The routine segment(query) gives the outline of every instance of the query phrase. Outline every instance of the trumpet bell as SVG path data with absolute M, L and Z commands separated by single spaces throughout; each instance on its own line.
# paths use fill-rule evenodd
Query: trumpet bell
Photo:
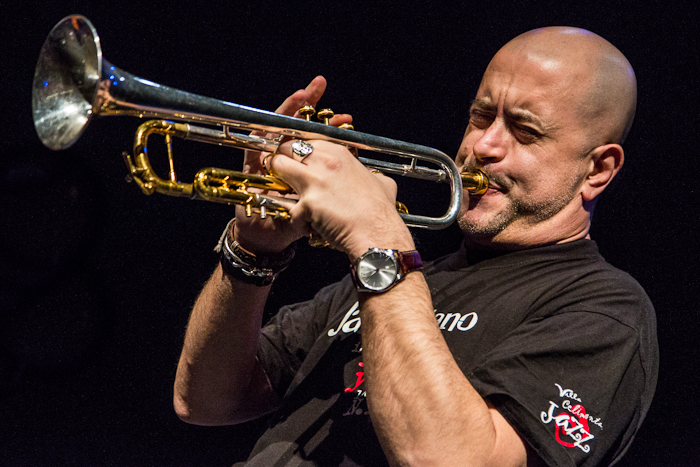
M 98 95 L 98 89 L 102 74 L 102 53 L 98 35 L 89 20 L 80 16 L 72 16 L 69 21 L 61 21 L 52 30 L 43 44 L 35 70 L 33 83 L 32 104 L 34 122 L 37 133 L 43 144 L 53 150 L 66 149 L 74 144 L 81 136 L 93 115 L 93 107 Z

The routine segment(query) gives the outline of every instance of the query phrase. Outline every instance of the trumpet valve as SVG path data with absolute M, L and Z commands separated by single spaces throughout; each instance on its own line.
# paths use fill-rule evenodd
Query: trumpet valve
M 312 116 L 316 113 L 316 112 L 313 106 L 308 105 L 303 107 L 298 110 L 298 113 L 308 121 L 310 121 Z
M 317 111 L 317 116 L 319 120 L 323 120 L 323 124 L 329 125 L 330 123 L 331 118 L 334 116 L 334 112 L 329 108 Z

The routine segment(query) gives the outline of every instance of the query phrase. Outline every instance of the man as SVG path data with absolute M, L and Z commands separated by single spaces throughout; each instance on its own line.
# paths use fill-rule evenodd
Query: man
M 412 237 L 394 208 L 396 185 L 385 176 L 367 171 L 344 147 L 322 141 L 285 142 L 275 156 L 249 155 L 245 169 L 256 173 L 268 169 L 292 185 L 299 196 L 288 223 L 237 215 L 235 225 L 225 233 L 224 257 L 193 308 L 175 383 L 174 407 L 182 420 L 202 424 L 234 424 L 274 411 L 267 430 L 254 449 L 248 465 L 567 465 L 606 465 L 622 457 L 647 411 L 655 388 L 658 359 L 653 308 L 636 281 L 603 261 L 588 234 L 595 201 L 623 166 L 621 143 L 629 130 L 636 106 L 636 83 L 630 64 L 614 46 L 588 31 L 571 28 L 545 28 L 522 34 L 504 46 L 490 62 L 471 108 L 469 123 L 456 160 L 458 166 L 485 171 L 492 184 L 483 196 L 468 196 L 458 218 L 465 239 L 463 249 L 420 270 Z M 355 266 L 354 278 L 324 289 L 310 302 L 283 308 L 261 332 L 261 318 L 270 285 L 259 269 L 282 270 L 289 260 L 288 244 L 312 232 L 347 254 Z M 302 104 L 315 104 L 325 89 L 325 80 L 317 77 L 306 90 L 293 94 L 277 111 L 292 115 Z M 395 253 L 371 252 L 372 248 L 396 250 L 403 258 L 403 278 L 383 267 Z M 334 125 L 351 120 L 349 115 L 335 116 Z

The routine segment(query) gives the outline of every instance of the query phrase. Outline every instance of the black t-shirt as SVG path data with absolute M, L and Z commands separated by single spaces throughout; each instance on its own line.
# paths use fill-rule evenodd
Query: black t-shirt
M 604 262 L 593 241 L 581 240 L 565 244 L 546 246 L 490 257 L 475 257 L 464 249 L 430 264 L 423 270 L 431 291 L 436 320 L 457 363 L 475 389 L 495 407 L 547 463 L 553 466 L 610 464 L 625 452 L 649 407 L 656 383 L 658 360 L 654 311 L 649 299 L 634 278 Z M 364 393 L 359 311 L 355 289 L 349 278 L 321 290 L 313 300 L 283 308 L 263 329 L 258 356 L 278 394 L 284 398 L 282 408 L 272 416 L 268 429 L 258 441 L 246 466 L 312 465 L 327 466 L 367 466 L 388 465 L 370 422 Z M 404 377 L 406 386 L 423 377 L 422 368 L 416 368 Z

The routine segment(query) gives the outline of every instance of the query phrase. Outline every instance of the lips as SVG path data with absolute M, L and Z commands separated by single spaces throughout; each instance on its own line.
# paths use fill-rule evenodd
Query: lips
M 490 192 L 503 192 L 504 190 L 498 185 L 490 181 L 489 180 L 489 184 L 488 189 L 486 193 L 488 194 Z

